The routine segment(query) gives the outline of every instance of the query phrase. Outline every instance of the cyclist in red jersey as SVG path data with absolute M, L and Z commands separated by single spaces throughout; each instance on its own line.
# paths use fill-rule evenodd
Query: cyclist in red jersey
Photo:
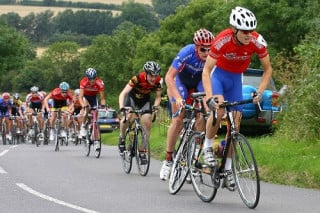
M 59 86 L 60 87 L 58 87 L 54 89 L 45 97 L 44 102 L 45 107 L 48 112 L 51 112 L 49 120 L 50 136 L 49 140 L 53 141 L 54 139 L 55 133 L 54 128 L 54 124 L 57 118 L 57 112 L 59 108 L 60 108 L 62 112 L 70 112 L 73 110 L 72 97 L 72 92 L 69 88 L 69 84 L 66 82 L 61 82 Z M 60 133 L 61 137 L 66 137 L 67 135 L 65 129 L 67 129 L 66 118 L 66 113 L 62 113 L 62 124 L 63 128 Z M 49 99 L 52 99 L 52 107 L 50 108 L 48 103 Z
M 119 96 L 119 106 L 120 110 L 125 114 L 127 110 L 134 109 L 146 110 L 141 117 L 141 122 L 145 129 L 147 136 L 148 140 L 151 126 L 152 114 L 152 109 L 157 109 L 160 104 L 161 100 L 161 91 L 162 89 L 160 72 L 161 70 L 159 64 L 153 61 L 147 61 L 143 67 L 143 71 L 134 76 L 130 79 L 128 83 L 122 91 Z M 120 121 L 120 125 L 119 150 L 122 154 L 125 148 L 125 143 L 124 139 L 125 131 L 129 124 L 128 122 L 131 118 L 131 114 L 127 115 L 128 120 L 124 123 L 124 118 Z M 156 95 L 153 105 L 153 108 L 151 105 L 151 99 L 150 95 L 152 91 L 155 91 Z M 142 155 L 141 158 L 144 159 L 145 155 Z
M 29 133 L 29 135 L 32 135 L 34 130 L 31 128 L 33 128 L 33 124 L 32 113 L 36 112 L 38 113 L 37 115 L 37 119 L 39 123 L 39 135 L 37 135 L 41 138 L 43 138 L 43 132 L 42 132 L 44 125 L 43 114 L 38 112 L 41 112 L 43 108 L 43 101 L 45 97 L 44 98 L 43 93 L 39 92 L 39 88 L 37 86 L 33 86 L 30 88 L 30 92 L 26 97 L 26 109 L 28 121 L 28 127 L 30 128 Z
M 79 133 L 78 137 L 80 138 L 80 126 L 81 126 L 83 110 L 81 105 L 79 97 L 80 91 L 80 89 L 76 89 L 74 92 L 73 101 L 72 99 L 73 105 L 73 111 L 71 111 L 71 115 L 77 116 L 75 118 L 75 119 L 78 124 L 76 131 L 77 132 Z M 73 121 L 71 118 L 68 122 L 69 129 Z
M 257 21 L 255 15 L 247 9 L 242 7 L 235 7 L 230 14 L 230 22 L 231 28 L 225 30 L 219 33 L 214 40 L 210 49 L 209 56 L 206 61 L 202 77 L 207 100 L 207 105 L 211 110 L 218 109 L 216 123 L 213 127 L 213 112 L 206 123 L 206 135 L 204 143 L 204 159 L 208 165 L 216 166 L 217 162 L 214 156 L 212 148 L 212 142 L 218 130 L 221 119 L 224 113 L 224 109 L 219 109 L 218 105 L 225 100 L 234 101 L 242 100 L 242 85 L 241 74 L 248 68 L 253 54 L 257 54 L 264 69 L 264 73 L 257 91 L 258 95 L 254 97 L 254 104 L 261 100 L 262 94 L 268 85 L 272 74 L 272 67 L 267 49 L 267 45 L 262 36 L 255 31 L 257 25 Z M 231 169 L 232 160 L 231 159 L 231 153 L 228 153 L 228 157 L 226 162 L 225 169 L 228 173 L 227 187 L 233 188 L 235 185 Z M 242 106 L 233 107 L 233 111 L 235 118 L 235 124 L 238 129 L 240 125 Z M 215 103 L 214 98 L 218 98 L 218 104 Z
M 104 82 L 98 77 L 97 76 L 97 71 L 93 68 L 88 68 L 85 73 L 86 76 L 80 80 L 80 92 L 79 97 L 80 103 L 83 109 L 89 106 L 89 110 L 85 110 L 84 112 L 85 112 L 82 118 L 82 122 L 80 131 L 80 135 L 84 137 L 86 136 L 87 132 L 86 127 L 85 129 L 88 114 L 90 110 L 91 107 L 98 107 L 98 99 L 97 95 L 99 94 L 100 102 L 101 107 L 104 108 L 106 105 L 106 103 L 104 95 Z
M 211 43 L 214 37 L 212 33 L 206 29 L 202 28 L 194 32 L 193 44 L 189 44 L 182 48 L 173 60 L 171 65 L 165 77 L 165 81 L 167 86 L 167 92 L 172 112 L 176 112 L 179 108 L 183 106 L 190 96 L 191 92 L 203 92 L 202 75 L 204 64 L 208 55 Z M 166 154 L 166 158 L 160 170 L 160 180 L 168 180 L 172 164 L 172 157 L 176 142 L 183 127 L 184 110 L 176 117 L 171 119 L 172 121 L 168 129 L 167 135 Z M 204 131 L 205 127 L 203 116 L 197 115 L 198 117 L 196 126 L 198 130 Z

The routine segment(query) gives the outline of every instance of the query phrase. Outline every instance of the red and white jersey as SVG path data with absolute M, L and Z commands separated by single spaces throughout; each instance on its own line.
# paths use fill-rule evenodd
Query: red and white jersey
M 265 41 L 262 36 L 255 31 L 251 35 L 251 42 L 247 45 L 242 45 L 238 44 L 234 37 L 234 34 L 231 28 L 229 28 L 219 33 L 215 38 L 212 44 L 210 49 L 209 56 L 217 60 L 216 66 L 217 66 L 227 71 L 235 73 L 241 73 L 245 71 L 248 67 L 251 61 L 252 56 L 255 52 L 257 54 L 259 59 L 266 57 L 268 55 L 267 46 Z
M 104 91 L 104 85 L 103 81 L 99 78 L 96 78 L 94 84 L 91 84 L 91 83 L 87 77 L 84 77 L 84 78 L 80 80 L 80 89 L 83 89 L 85 97 L 86 96 L 96 96 L 100 91 Z
M 58 87 L 54 89 L 53 89 L 50 94 L 50 97 L 49 98 L 54 100 L 55 101 L 61 101 L 68 100 L 71 104 L 73 97 L 73 95 L 71 90 L 68 90 L 66 95 L 62 94 L 62 90 Z
M 38 92 L 36 93 L 29 93 L 26 97 L 26 102 L 28 103 L 32 102 L 33 103 L 39 103 L 43 101 L 45 97 L 44 97 L 42 93 Z

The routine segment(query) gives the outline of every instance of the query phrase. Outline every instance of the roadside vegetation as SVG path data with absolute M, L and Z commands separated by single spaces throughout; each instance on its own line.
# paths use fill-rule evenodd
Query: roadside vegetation
M 316 166 L 320 164 L 320 144 L 315 141 L 306 143 L 295 143 L 289 140 L 278 138 L 272 135 L 266 135 L 258 137 L 249 137 L 249 141 L 253 149 L 259 168 L 260 180 L 266 182 L 277 184 L 289 185 L 299 187 L 316 189 L 320 190 L 320 166 Z M 153 124 L 150 141 L 151 147 L 152 157 L 161 161 L 165 159 L 166 133 L 166 128 L 157 122 Z M 112 133 L 104 134 L 102 136 L 103 143 L 107 145 L 118 146 L 119 130 L 117 130 Z M 220 134 L 219 139 L 220 140 L 224 137 Z
M 244 0 L 232 1 L 210 0 L 151 0 L 153 7 L 131 1 L 121 4 L 121 15 L 114 18 L 110 12 L 92 12 L 88 11 L 74 12 L 68 10 L 55 17 L 50 11 L 38 15 L 32 14 L 22 18 L 18 14 L 12 13 L 0 16 L 0 91 L 5 91 L 25 93 L 35 84 L 43 90 L 48 91 L 55 87 L 62 81 L 66 81 L 75 89 L 86 68 L 95 67 L 106 86 L 106 100 L 111 107 L 118 108 L 118 95 L 130 77 L 138 72 L 146 60 L 156 60 L 162 67 L 163 77 L 180 47 L 192 42 L 193 32 L 202 27 L 211 30 L 215 35 L 221 30 L 227 27 L 231 8 L 239 5 L 249 8 L 254 12 L 258 20 L 258 31 L 268 43 L 268 47 L 274 69 L 273 76 L 279 89 L 284 84 L 288 85 L 287 93 L 280 100 L 285 106 L 279 118 L 279 124 L 272 135 L 250 139 L 260 167 L 261 180 L 271 182 L 320 189 L 320 146 L 320 71 L 320 8 L 319 1 L 309 0 L 260 1 Z M 159 159 L 163 159 L 165 150 L 165 135 L 159 130 L 159 125 L 155 123 L 151 136 L 153 155 Z M 102 136 L 107 141 L 116 144 L 118 140 L 118 132 Z M 35 50 L 40 44 L 48 47 L 40 57 L 36 57 Z M 261 68 L 255 57 L 250 67 Z

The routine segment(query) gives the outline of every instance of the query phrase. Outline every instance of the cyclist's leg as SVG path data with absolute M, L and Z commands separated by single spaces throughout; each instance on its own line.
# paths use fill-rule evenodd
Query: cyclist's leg
M 120 132 L 118 146 L 120 154 L 125 150 L 125 138 L 126 130 L 128 127 L 130 120 L 132 119 L 132 115 L 130 113 L 126 112 L 123 112 L 127 114 L 121 118 L 123 119 L 120 120 L 120 128 L 119 126 Z M 128 95 L 125 100 L 124 107 L 129 108 L 130 111 L 135 105 L 135 103 L 133 99 L 134 98 L 132 98 Z M 125 120 L 126 118 L 126 122 Z

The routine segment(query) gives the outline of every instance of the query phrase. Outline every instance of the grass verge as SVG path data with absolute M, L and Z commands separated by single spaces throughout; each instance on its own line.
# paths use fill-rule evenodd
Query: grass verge
M 312 141 L 296 143 L 277 138 L 276 136 L 263 136 L 251 138 L 248 138 L 254 152 L 259 168 L 259 173 L 261 181 L 272 183 L 295 186 L 305 188 L 320 189 L 320 142 Z M 165 156 L 166 136 L 166 128 L 156 123 L 152 126 L 150 142 L 151 140 L 151 146 L 152 156 L 157 159 L 163 160 Z M 119 130 L 117 130 L 112 133 L 103 134 L 102 138 L 104 144 L 113 145 L 118 145 Z

